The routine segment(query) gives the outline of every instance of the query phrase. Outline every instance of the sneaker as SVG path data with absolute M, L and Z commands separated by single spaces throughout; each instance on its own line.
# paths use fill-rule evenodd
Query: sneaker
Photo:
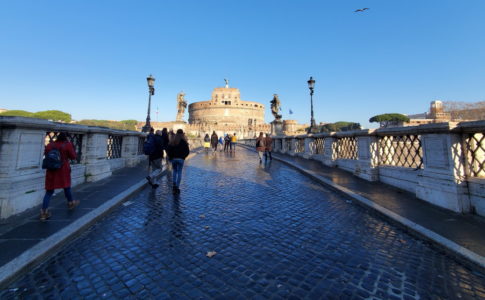
M 152 189 L 155 189 L 159 187 L 159 184 L 152 184 Z
M 176 190 L 176 194 L 180 194 L 180 190 L 177 186 Z
M 80 202 L 79 200 L 74 200 L 70 202 L 68 202 L 68 209 L 71 210 L 72 210 L 81 203 Z
M 177 192 L 178 188 L 175 186 L 173 186 L 173 191 L 172 189 L 173 194 L 177 194 Z
M 45 221 L 51 217 L 51 214 L 49 210 L 45 210 L 45 211 L 41 209 L 40 217 L 40 221 L 44 222 Z

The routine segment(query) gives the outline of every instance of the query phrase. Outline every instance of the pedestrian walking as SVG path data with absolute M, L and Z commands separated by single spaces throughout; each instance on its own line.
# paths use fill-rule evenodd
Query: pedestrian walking
M 266 134 L 265 143 L 265 151 L 264 156 L 266 161 L 267 160 L 269 155 L 269 159 L 272 160 L 272 151 L 273 141 L 270 133 L 268 133 Z
M 67 138 L 67 133 L 61 132 L 57 137 L 55 141 L 48 144 L 46 147 L 44 152 L 45 158 L 43 162 L 43 168 L 46 168 L 45 187 L 46 192 L 43 199 L 42 208 L 40 214 L 40 220 L 45 221 L 51 217 L 51 213 L 49 210 L 49 203 L 55 189 L 63 189 L 67 202 L 68 209 L 72 210 L 79 204 L 79 200 L 73 200 L 71 189 L 71 173 L 70 160 L 76 159 L 76 153 L 73 145 Z M 47 161 L 54 161 L 60 163 L 55 166 L 50 165 Z
M 150 143 L 149 150 L 149 174 L 146 178 L 149 184 L 155 189 L 159 186 L 157 178 L 162 171 L 163 146 L 162 132 L 159 130 L 157 130 L 155 135 L 152 135 L 147 138 L 147 143 Z
M 169 138 L 169 142 L 174 138 L 175 134 L 173 130 L 174 129 L 171 129 L 168 134 Z
M 222 136 L 220 136 L 218 142 L 219 145 L 221 150 L 220 150 L 222 153 L 223 149 L 224 140 Z
M 265 138 L 263 132 L 260 132 L 259 136 L 256 140 L 256 150 L 258 154 L 259 158 L 259 162 L 262 163 L 262 158 L 264 153 L 266 149 L 265 142 Z
M 207 154 L 208 152 L 210 147 L 211 137 L 210 139 L 209 134 L 206 134 L 204 138 L 204 148 L 206 152 Z
M 227 135 L 224 138 L 224 152 L 227 152 L 229 150 L 229 146 L 230 144 L 231 138 L 229 134 L 225 134 Z
M 185 159 L 189 154 L 190 150 L 186 138 L 182 129 L 178 129 L 176 134 L 174 138 L 169 144 L 167 149 L 167 153 L 172 163 L 173 177 L 172 175 L 173 185 L 173 194 L 180 194 L 180 185 L 182 173 L 182 169 L 184 164 Z
M 237 140 L 236 134 L 235 132 L 231 137 L 231 140 L 230 145 L 231 151 L 234 151 L 235 153 Z
M 218 137 L 215 131 L 214 130 L 211 136 L 211 146 L 214 152 L 218 151 L 217 150 L 218 142 Z
M 161 134 L 162 142 L 162 161 L 164 157 L 166 159 L 166 163 L 168 163 L 168 161 L 167 157 L 166 152 L 168 145 L 169 141 L 169 137 L 167 128 L 163 128 L 162 131 L 162 136 Z

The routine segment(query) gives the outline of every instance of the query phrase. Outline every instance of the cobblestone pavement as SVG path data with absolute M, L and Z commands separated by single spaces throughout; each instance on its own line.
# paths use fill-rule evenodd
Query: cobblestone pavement
M 170 178 L 164 178 L 160 187 L 155 192 L 147 188 L 129 200 L 31 272 L 10 285 L 8 289 L 0 292 L 0 299 L 22 298 L 103 299 L 115 298 L 134 299 L 300 299 L 485 299 L 485 277 L 482 270 L 467 268 L 423 241 L 413 237 L 288 167 L 275 161 L 265 166 L 259 164 L 256 154 L 240 148 L 235 155 L 220 153 L 213 155 L 199 154 L 187 163 L 184 169 L 180 197 L 170 194 Z M 210 251 L 217 252 L 213 257 L 205 256 Z

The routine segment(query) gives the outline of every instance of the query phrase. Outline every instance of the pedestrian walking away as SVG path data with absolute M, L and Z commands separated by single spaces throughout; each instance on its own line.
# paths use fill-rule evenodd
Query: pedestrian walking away
M 235 132 L 231 137 L 230 145 L 231 151 L 234 151 L 235 153 L 237 140 L 236 134 Z
M 224 140 L 222 136 L 220 136 L 218 142 L 219 145 L 221 150 L 220 150 L 222 153 L 223 149 Z
M 218 142 L 218 137 L 215 131 L 214 130 L 211 136 L 211 146 L 214 152 L 218 151 L 217 150 Z
M 166 159 L 166 163 L 168 163 L 168 159 L 166 153 L 166 152 L 168 145 L 169 141 L 169 137 L 167 128 L 163 128 L 162 131 L 162 136 L 161 134 L 162 142 L 162 162 L 164 157 Z
M 269 155 L 269 159 L 272 160 L 272 151 L 273 141 L 271 137 L 271 134 L 267 133 L 266 135 L 265 142 L 265 151 L 264 156 L 266 161 L 267 160 Z
M 161 174 L 162 170 L 163 147 L 163 143 L 162 132 L 159 130 L 157 130 L 155 135 L 152 134 L 147 137 L 147 143 L 150 143 L 149 150 L 149 174 L 146 178 L 151 186 L 155 189 L 159 186 L 157 177 Z M 152 133 L 152 130 L 149 131 Z
M 262 161 L 263 153 L 264 153 L 266 149 L 265 144 L 265 138 L 263 132 L 260 132 L 259 136 L 256 140 L 256 150 L 258 154 L 260 163 L 262 163 Z
M 51 198 L 54 193 L 55 189 L 63 189 L 66 199 L 67 199 L 68 209 L 74 209 L 79 204 L 79 200 L 73 200 L 71 189 L 71 173 L 70 160 L 76 160 L 76 153 L 73 145 L 67 138 L 67 133 L 61 132 L 57 137 L 55 141 L 48 144 L 45 149 L 44 153 L 45 157 L 43 163 L 43 168 L 47 169 L 45 180 L 45 188 L 46 192 L 43 199 L 42 208 L 40 214 L 40 220 L 45 221 L 51 217 L 51 213 L 49 210 L 49 203 Z M 53 162 L 57 164 L 50 164 Z
M 189 154 L 190 150 L 184 133 L 182 129 L 178 129 L 176 134 L 173 140 L 169 144 L 167 149 L 167 153 L 172 163 L 172 170 L 173 174 L 172 178 L 173 182 L 173 194 L 180 194 L 180 185 L 183 167 L 185 159 Z
M 211 137 L 210 139 L 209 134 L 206 134 L 204 138 L 204 148 L 206 152 L 207 154 L 208 152 L 210 147 Z
M 231 138 L 229 134 L 225 134 L 227 135 L 224 138 L 224 152 L 227 152 L 229 150 L 229 146 L 231 139 Z

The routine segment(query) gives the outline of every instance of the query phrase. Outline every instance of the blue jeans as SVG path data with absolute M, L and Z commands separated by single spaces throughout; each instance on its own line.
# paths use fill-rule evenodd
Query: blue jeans
M 172 159 L 173 179 L 173 185 L 178 188 L 180 184 L 182 174 L 182 170 L 184 163 L 184 159 L 174 158 L 176 159 Z
M 46 210 L 49 206 L 49 203 L 52 196 L 54 192 L 54 190 L 46 190 L 46 192 L 43 201 L 42 209 Z M 71 191 L 71 187 L 67 187 L 69 188 L 64 188 L 64 192 L 66 199 L 67 197 L 68 202 L 72 202 L 73 200 L 72 194 Z

